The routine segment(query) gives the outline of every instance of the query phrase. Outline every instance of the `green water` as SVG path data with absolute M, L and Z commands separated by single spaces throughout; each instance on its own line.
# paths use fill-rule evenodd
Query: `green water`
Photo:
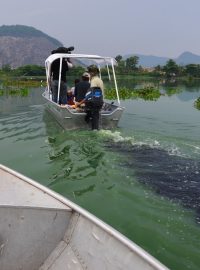
M 5 165 L 22 173 L 47 186 L 74 201 L 107 222 L 146 250 L 171 269 L 200 269 L 200 224 L 198 218 L 199 213 L 200 181 L 200 142 L 199 138 L 200 130 L 199 122 L 200 113 L 193 105 L 195 99 L 200 96 L 200 85 L 193 86 L 177 85 L 173 89 L 179 88 L 178 93 L 168 95 L 169 88 L 163 84 L 158 87 L 167 94 L 160 97 L 157 101 L 131 100 L 123 100 L 122 104 L 126 109 L 117 130 L 96 132 L 86 131 L 64 131 L 45 110 L 41 95 L 43 87 L 30 89 L 27 97 L 6 95 L 0 96 L 0 162 Z M 162 183 L 159 178 L 161 174 L 169 175 L 169 182 Z M 176 181 L 177 176 L 179 183 L 171 188 L 163 190 L 163 185 L 170 186 Z M 152 155 L 152 161 L 147 163 L 148 153 Z M 167 167 L 170 173 L 165 173 Z M 169 166 L 174 171 L 170 172 Z M 127 85 L 131 86 L 131 80 Z M 195 187 L 195 192 L 191 189 Z

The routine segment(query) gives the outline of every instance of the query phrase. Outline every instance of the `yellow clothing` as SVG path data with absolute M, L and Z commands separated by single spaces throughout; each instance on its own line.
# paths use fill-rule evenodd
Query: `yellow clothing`
M 103 81 L 97 76 L 95 76 L 91 78 L 90 85 L 92 87 L 97 87 L 101 88 L 103 96 L 104 96 L 104 88 Z

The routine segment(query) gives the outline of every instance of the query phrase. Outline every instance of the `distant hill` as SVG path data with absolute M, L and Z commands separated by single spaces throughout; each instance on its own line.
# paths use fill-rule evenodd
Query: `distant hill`
M 48 57 L 52 50 L 63 45 L 62 43 L 54 38 L 49 36 L 41 31 L 29 26 L 19 25 L 12 25 L 8 26 L 4 25 L 0 27 L 0 67 L 7 64 L 14 68 L 17 67 L 30 64 L 42 65 L 43 67 L 46 58 Z
M 144 67 L 154 67 L 158 65 L 164 66 L 166 63 L 170 58 L 166 57 L 160 57 L 151 55 L 133 54 L 129 54 L 122 57 L 125 59 L 126 59 L 134 55 L 139 57 L 139 65 L 143 66 Z M 185 52 L 176 58 L 173 58 L 174 61 L 179 65 L 196 64 L 200 64 L 200 56 L 192 53 L 190 52 Z
M 0 28 L 0 68 L 7 64 L 14 68 L 21 66 L 30 64 L 34 64 L 43 66 L 46 58 L 48 57 L 52 50 L 63 45 L 61 42 L 54 38 L 33 27 L 22 25 L 2 25 Z M 122 57 L 125 59 L 131 56 L 137 55 L 139 58 L 139 65 L 146 67 L 154 67 L 158 65 L 164 66 L 170 58 L 166 57 L 160 57 L 151 55 L 133 54 L 129 54 Z M 200 64 L 200 56 L 189 52 L 185 52 L 173 60 L 179 65 L 194 64 Z
M 180 65 L 193 64 L 200 64 L 200 56 L 192 53 L 190 52 L 185 52 L 183 53 L 178 57 L 174 59 L 175 62 Z

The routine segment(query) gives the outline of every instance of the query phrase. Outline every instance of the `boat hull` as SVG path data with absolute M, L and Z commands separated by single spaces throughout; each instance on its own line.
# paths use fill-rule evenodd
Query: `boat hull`
M 47 92 L 42 94 L 46 102 L 45 105 L 46 108 L 53 116 L 62 127 L 67 130 L 82 129 L 91 129 L 90 124 L 86 123 L 85 118 L 86 113 L 84 112 L 78 111 L 67 106 L 66 107 L 62 107 L 56 103 L 52 101 L 49 97 L 49 93 Z M 120 119 L 124 110 L 124 108 L 119 106 L 108 104 L 106 104 L 106 108 L 110 106 L 110 111 L 106 109 L 107 110 L 101 110 L 100 115 L 100 124 L 99 122 L 100 129 L 113 129 L 117 128 Z

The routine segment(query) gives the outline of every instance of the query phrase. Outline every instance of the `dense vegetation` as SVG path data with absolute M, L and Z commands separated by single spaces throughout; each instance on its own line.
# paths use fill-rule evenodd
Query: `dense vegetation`
M 127 75 L 156 77 L 169 78 L 177 78 L 183 77 L 196 78 L 200 78 L 200 64 L 190 64 L 183 66 L 177 65 L 175 61 L 170 58 L 163 67 L 159 65 L 153 68 L 145 68 L 138 66 L 139 58 L 138 56 L 133 56 L 126 59 L 122 59 L 122 56 L 118 55 L 115 59 L 117 60 L 118 64 L 115 69 L 117 75 Z M 44 67 L 35 65 L 28 65 L 16 68 L 17 69 L 11 69 L 10 65 L 4 65 L 0 70 L 0 76 L 4 75 L 11 76 L 44 76 L 46 75 Z M 77 66 L 69 71 L 69 75 L 78 76 L 80 77 L 85 70 L 86 69 L 80 66 Z M 102 75 L 107 74 L 107 68 L 101 68 Z
M 123 88 L 119 88 L 119 95 L 121 100 L 132 99 L 139 99 L 155 101 L 162 95 L 159 90 L 153 87 L 146 87 L 142 89 L 134 89 L 134 90 L 126 88 L 127 87 L 121 87 Z M 111 100 L 116 99 L 116 91 L 115 89 L 105 88 L 105 95 L 106 99 Z
M 177 65 L 175 61 L 171 59 L 169 59 L 163 67 L 159 65 L 153 68 L 143 68 L 142 66 L 138 66 L 139 61 L 139 57 L 137 56 L 133 56 L 125 60 L 119 55 L 114 59 L 116 59 L 118 63 L 118 67 L 116 69 L 117 74 L 132 75 L 145 75 L 161 77 L 179 77 L 188 76 L 196 78 L 200 78 L 200 65 L 198 64 L 190 64 L 183 66 Z
M 46 72 L 45 73 L 45 68 L 41 66 L 35 65 L 30 65 L 22 66 L 18 68 L 14 69 L 11 69 L 10 65 L 4 65 L 0 71 L 0 76 L 18 77 L 31 76 L 45 76 Z
M 200 110 L 200 97 L 196 99 L 194 103 L 195 108 L 199 110 Z
M 46 77 L 46 73 L 45 68 L 44 66 L 32 65 L 27 65 L 23 66 L 13 69 L 9 66 L 11 65 L 4 65 L 0 70 L 0 77 L 10 77 L 12 78 L 16 77 L 19 79 L 20 77 L 27 78 L 31 76 L 32 77 Z M 74 68 L 69 70 L 69 76 L 76 76 L 80 77 L 85 70 L 86 69 L 80 66 L 75 66 Z

